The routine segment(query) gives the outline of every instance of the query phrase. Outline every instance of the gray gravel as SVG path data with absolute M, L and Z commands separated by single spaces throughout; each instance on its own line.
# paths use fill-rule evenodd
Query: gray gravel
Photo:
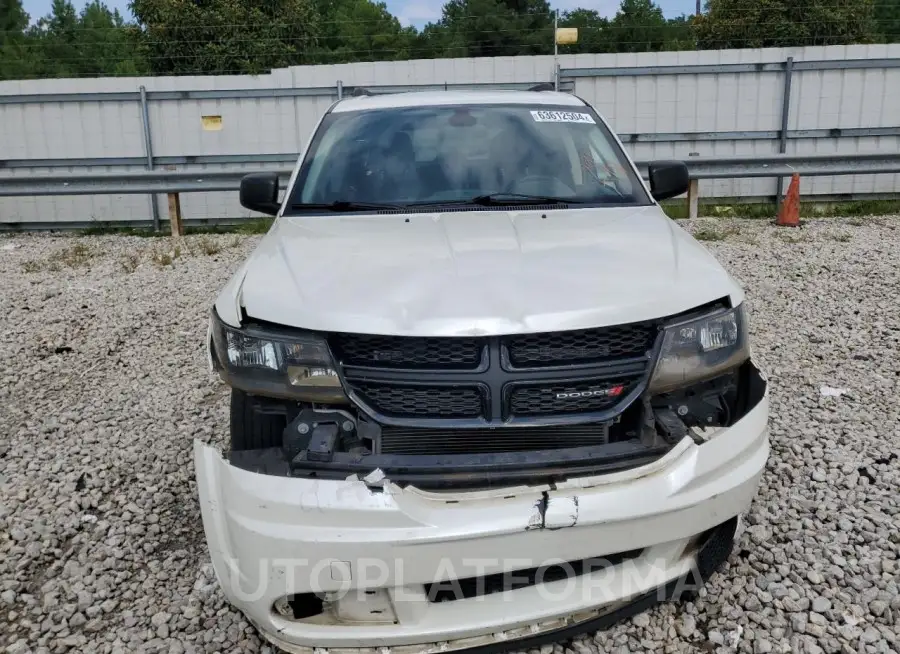
M 0 237 L 0 646 L 8 652 L 270 652 L 243 618 L 223 601 L 207 562 L 190 457 L 193 437 L 224 446 L 227 428 L 227 390 L 206 371 L 203 344 L 207 312 L 215 294 L 259 237 L 188 237 L 176 249 L 167 238 L 26 236 Z M 900 217 L 809 222 L 799 230 L 778 229 L 759 221 L 704 220 L 683 224 L 703 238 L 748 290 L 755 353 L 771 377 L 773 457 L 728 568 L 708 583 L 695 603 L 661 606 L 611 630 L 540 650 L 549 652 L 842 652 L 900 652 L 898 448 L 900 429 Z M 822 387 L 844 392 L 825 398 Z

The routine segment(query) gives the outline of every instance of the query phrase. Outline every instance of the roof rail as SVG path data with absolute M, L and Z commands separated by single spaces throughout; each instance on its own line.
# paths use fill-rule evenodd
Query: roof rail
M 527 91 L 533 92 L 554 91 L 556 90 L 554 84 L 549 82 L 544 82 L 530 87 Z
M 372 96 L 374 94 L 367 89 L 362 87 L 354 87 L 352 91 L 348 94 L 352 97 L 368 96 Z

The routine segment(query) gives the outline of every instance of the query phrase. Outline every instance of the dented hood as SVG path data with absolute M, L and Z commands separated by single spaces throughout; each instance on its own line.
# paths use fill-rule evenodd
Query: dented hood
M 624 323 L 669 315 L 730 295 L 736 304 L 743 298 L 740 289 L 709 253 L 654 206 L 641 207 L 532 211 L 474 211 L 419 214 L 281 217 L 220 296 L 217 308 L 224 321 L 237 324 L 241 306 L 249 317 L 280 324 L 315 330 L 404 335 L 486 335 L 574 329 Z

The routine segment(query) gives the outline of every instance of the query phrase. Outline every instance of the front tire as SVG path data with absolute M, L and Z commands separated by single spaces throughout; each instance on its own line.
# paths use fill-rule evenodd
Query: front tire
M 231 394 L 230 417 L 231 451 L 238 451 L 282 447 L 282 436 L 287 423 L 286 416 L 262 412 L 251 396 L 244 392 L 233 388 Z

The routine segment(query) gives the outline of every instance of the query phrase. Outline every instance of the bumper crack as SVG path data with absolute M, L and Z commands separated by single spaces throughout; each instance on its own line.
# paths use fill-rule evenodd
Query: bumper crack
M 546 525 L 546 513 L 549 501 L 549 495 L 548 491 L 544 491 L 541 493 L 541 497 L 535 504 L 535 512 L 532 514 L 526 527 L 526 531 L 540 529 L 544 529 Z

